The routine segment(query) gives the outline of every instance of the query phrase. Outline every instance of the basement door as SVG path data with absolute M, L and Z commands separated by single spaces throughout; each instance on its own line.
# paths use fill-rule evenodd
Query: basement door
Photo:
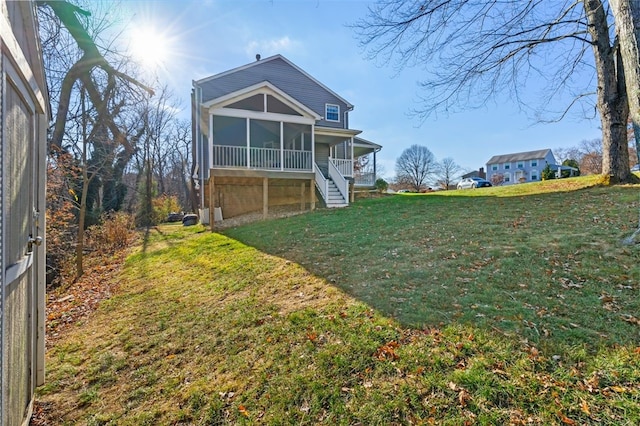
M 1 320 L 2 400 L 0 425 L 21 425 L 30 409 L 36 378 L 37 289 L 36 284 L 37 275 L 34 269 L 34 262 L 42 262 L 37 257 L 36 247 L 43 240 L 36 233 L 39 212 L 36 208 L 38 185 L 43 185 L 44 179 L 38 174 L 37 123 L 36 104 L 24 82 L 25 78 L 12 64 L 8 57 L 2 54 L 2 100 L 1 104 L 2 130 L 2 166 L 1 170 L 2 192 L 2 263 Z

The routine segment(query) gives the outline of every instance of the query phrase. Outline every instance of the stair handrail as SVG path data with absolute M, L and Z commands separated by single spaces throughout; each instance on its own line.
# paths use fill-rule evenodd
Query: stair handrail
M 314 163 L 315 180 L 316 186 L 320 192 L 321 195 L 326 203 L 328 196 L 328 181 L 316 163 Z
M 331 158 L 330 158 L 328 162 L 329 166 L 328 170 L 329 172 L 329 176 L 334 182 L 339 191 L 342 195 L 345 202 L 349 199 L 348 197 L 348 182 L 345 178 L 340 172 L 335 164 Z

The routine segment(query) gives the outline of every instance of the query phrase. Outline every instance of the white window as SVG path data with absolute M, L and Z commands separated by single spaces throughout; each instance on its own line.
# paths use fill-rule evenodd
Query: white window
M 537 167 L 538 165 L 538 160 L 531 160 L 530 163 L 531 167 Z
M 339 105 L 330 104 L 326 104 L 325 116 L 325 120 L 328 121 L 340 122 L 340 109 Z
M 508 173 L 506 173 L 502 176 L 504 177 L 504 181 L 505 183 L 509 183 L 510 181 L 510 174 Z
M 517 164 L 517 168 L 519 169 L 523 169 L 524 167 L 524 161 L 518 161 Z
M 504 163 L 504 168 L 505 170 L 509 170 L 510 169 L 510 165 L 512 164 L 508 163 Z
M 539 179 L 538 176 L 538 172 L 537 170 L 533 170 L 530 172 L 531 180 L 532 181 L 537 181 Z
M 491 170 L 493 171 L 497 171 L 498 169 L 498 164 L 494 164 L 492 165 L 491 166 Z

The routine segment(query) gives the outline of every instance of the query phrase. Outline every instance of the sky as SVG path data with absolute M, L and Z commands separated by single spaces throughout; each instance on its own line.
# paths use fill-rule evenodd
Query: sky
M 355 106 L 349 117 L 351 128 L 362 130 L 361 137 L 383 146 L 376 158 L 385 178 L 394 177 L 396 160 L 404 150 L 414 144 L 426 146 L 438 160 L 450 157 L 465 171 L 478 170 L 494 155 L 551 148 L 567 148 L 577 146 L 581 141 L 601 138 L 599 118 L 586 119 L 572 115 L 557 123 L 543 124 L 524 112 L 506 95 L 482 108 L 455 113 L 433 115 L 422 122 L 410 113 L 418 106 L 419 82 L 423 77 L 420 67 L 400 69 L 368 59 L 354 31 L 349 25 L 366 16 L 368 0 L 124 0 L 119 11 L 130 23 L 128 38 L 144 52 L 158 51 L 159 57 L 152 68 L 155 81 L 169 87 L 179 102 L 179 117 L 190 118 L 190 94 L 193 81 L 253 62 L 258 53 L 263 59 L 279 53 Z M 540 87 L 525 87 L 525 91 L 536 92 Z

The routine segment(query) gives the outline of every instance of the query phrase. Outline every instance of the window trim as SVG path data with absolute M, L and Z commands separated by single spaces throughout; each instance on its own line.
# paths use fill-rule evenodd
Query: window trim
M 511 163 L 509 162 L 505 163 L 503 163 L 503 166 L 504 170 L 510 170 L 511 168 Z
M 499 169 L 499 164 L 492 164 L 491 166 L 491 170 L 494 171 L 500 170 Z
M 533 167 L 538 167 L 538 160 L 536 159 L 532 160 L 530 160 L 530 166 Z
M 325 106 L 325 121 L 332 122 L 340 122 L 340 105 L 326 103 Z M 337 110 L 337 120 L 331 119 L 328 118 L 329 114 L 329 111 L 328 111 L 330 107 L 335 107 Z

